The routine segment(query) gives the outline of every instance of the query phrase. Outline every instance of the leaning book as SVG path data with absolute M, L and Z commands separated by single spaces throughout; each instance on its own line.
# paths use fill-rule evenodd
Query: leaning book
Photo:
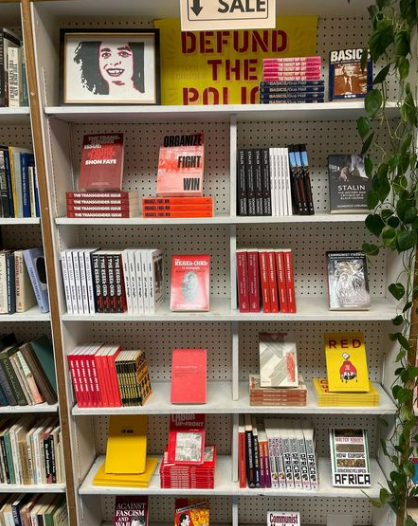
M 364 163 L 364 157 L 359 155 L 329 155 L 328 160 L 329 188 L 330 198 L 330 210 L 331 214 L 344 213 L 368 213 L 367 198 L 367 194 L 371 187 L 371 181 L 366 174 Z
M 371 473 L 367 434 L 365 429 L 357 428 L 330 428 L 330 448 L 332 471 L 332 485 L 338 487 L 371 487 Z

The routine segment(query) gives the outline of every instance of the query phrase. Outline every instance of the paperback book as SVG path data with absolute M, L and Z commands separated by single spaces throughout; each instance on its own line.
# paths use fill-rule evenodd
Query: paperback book
M 171 404 L 204 404 L 207 400 L 207 349 L 173 349 L 172 360 L 171 399 Z
M 177 465 L 200 465 L 204 462 L 205 440 L 205 415 L 184 414 L 171 415 L 170 423 L 168 449 L 167 450 L 168 455 L 167 459 L 168 463 L 173 463 Z
M 342 487 L 371 487 L 371 471 L 367 436 L 366 429 L 356 428 L 330 428 L 330 445 L 332 472 L 332 482 L 333 486 Z
M 174 526 L 209 526 L 210 507 L 208 501 L 199 499 L 180 498 L 175 501 L 175 513 Z
M 115 501 L 114 526 L 148 526 L 148 517 L 149 513 L 148 506 L 148 496 L 121 496 L 117 495 Z
M 366 174 L 364 164 L 364 157 L 359 155 L 329 155 L 328 160 L 329 186 L 330 196 L 330 209 L 331 213 L 368 213 L 367 198 L 368 191 L 371 189 L 371 181 Z
M 329 100 L 350 99 L 364 98 L 368 91 L 372 90 L 373 72 L 372 59 L 368 57 L 365 70 L 363 70 L 361 63 L 363 48 L 354 48 L 350 49 L 343 49 L 331 51 L 329 57 Z
M 298 387 L 298 375 L 297 352 L 296 343 L 287 341 L 286 340 L 287 333 L 260 333 L 259 338 L 260 368 L 260 381 L 261 387 Z
M 209 289 L 210 279 L 210 255 L 172 255 L 172 261 L 171 284 L 171 292 L 170 307 L 172 311 L 208 311 L 210 307 Z

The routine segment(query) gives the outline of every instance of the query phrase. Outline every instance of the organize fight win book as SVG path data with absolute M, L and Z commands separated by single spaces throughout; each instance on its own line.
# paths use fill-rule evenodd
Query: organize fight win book
M 369 56 L 365 70 L 362 69 L 361 60 L 363 48 L 355 48 L 351 49 L 344 49 L 331 51 L 329 57 L 329 100 L 344 99 L 351 99 L 364 98 L 368 91 L 372 90 L 373 72 L 373 68 L 371 58 Z
M 171 292 L 170 305 L 171 311 L 208 311 L 210 302 L 209 294 L 210 276 L 210 255 L 172 255 Z

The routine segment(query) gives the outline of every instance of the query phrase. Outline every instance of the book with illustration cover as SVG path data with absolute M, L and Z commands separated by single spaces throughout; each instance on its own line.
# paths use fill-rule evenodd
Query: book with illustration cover
M 330 428 L 330 448 L 332 471 L 332 482 L 333 486 L 342 487 L 371 487 L 371 470 L 367 434 L 366 429 L 356 428 Z
M 167 462 L 179 465 L 201 465 L 204 461 L 205 439 L 205 415 L 201 414 L 178 414 L 171 415 L 170 422 L 168 449 L 168 455 Z
M 371 187 L 371 181 L 366 174 L 364 164 L 364 157 L 360 155 L 329 155 L 328 160 L 329 188 L 330 196 L 330 212 L 335 214 L 338 213 L 368 213 L 367 198 L 367 194 Z
M 287 341 L 286 340 L 287 333 L 260 333 L 259 340 L 260 364 L 260 381 L 261 387 L 298 387 L 298 376 L 297 353 L 296 343 Z
M 209 526 L 209 521 L 210 509 L 208 500 L 184 498 L 178 498 L 175 502 L 175 515 L 174 526 Z
M 116 496 L 114 516 L 114 526 L 148 526 L 148 516 L 149 512 L 148 507 L 148 496 L 120 496 Z
M 172 311 L 209 311 L 209 305 L 210 264 L 210 255 L 172 255 L 172 262 L 171 285 L 171 296 L 170 307 Z
M 373 68 L 372 61 L 369 54 L 364 71 L 361 64 L 363 48 L 354 48 L 352 49 L 343 49 L 330 51 L 329 62 L 329 101 L 333 100 L 346 99 L 351 100 L 365 97 L 368 91 L 372 90 L 373 72 Z

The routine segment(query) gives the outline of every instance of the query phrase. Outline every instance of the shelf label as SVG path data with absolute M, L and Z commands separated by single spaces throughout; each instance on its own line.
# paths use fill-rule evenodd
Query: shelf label
M 197 31 L 218 30 L 225 29 L 229 30 L 248 29 L 272 29 L 276 27 L 276 0 L 180 0 L 181 20 L 181 25 L 182 31 Z

